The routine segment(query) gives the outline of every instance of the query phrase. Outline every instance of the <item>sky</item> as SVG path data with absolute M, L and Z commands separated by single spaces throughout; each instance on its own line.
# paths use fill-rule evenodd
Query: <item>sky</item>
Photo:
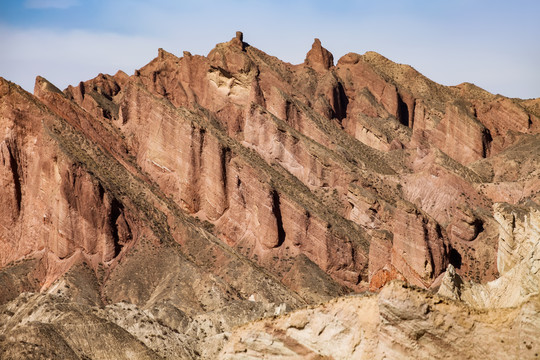
M 335 61 L 348 52 L 362 53 L 375 51 L 396 62 L 410 65 L 431 79 L 445 85 L 455 85 L 465 82 L 471 82 L 493 93 L 511 97 L 540 98 L 540 1 L 536 0 L 327 0 L 226 0 L 198 0 L 194 1 L 176 0 L 0 0 L 0 76 L 17 83 L 32 93 L 36 75 L 43 76 L 62 89 L 104 73 L 115 74 L 119 69 L 131 74 L 157 56 L 157 49 L 162 48 L 180 57 L 184 51 L 205 56 L 218 43 L 230 40 L 238 29 L 243 32 L 245 42 L 292 64 L 302 63 L 315 38 L 320 38 L 323 46 L 333 53 Z

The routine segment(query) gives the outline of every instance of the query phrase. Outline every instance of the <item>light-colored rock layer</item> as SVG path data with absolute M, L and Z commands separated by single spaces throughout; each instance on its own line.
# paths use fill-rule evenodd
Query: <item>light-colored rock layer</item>
M 290 359 L 300 358 L 321 359 L 478 359 L 484 358 L 531 359 L 537 357 L 540 350 L 538 338 L 540 331 L 540 297 L 534 296 L 518 307 L 509 309 L 475 310 L 462 303 L 449 300 L 418 289 L 408 287 L 400 282 L 391 282 L 378 295 L 354 296 L 337 299 L 316 307 L 300 310 L 272 319 L 265 319 L 242 326 L 234 330 L 220 355 L 220 359 L 244 359 L 257 358 Z
M 499 239 L 497 265 L 500 274 L 499 278 L 485 284 L 480 284 L 463 280 L 455 271 L 453 267 L 448 268 L 442 280 L 439 294 L 456 299 L 460 299 L 472 306 L 483 308 L 517 307 L 531 296 L 537 296 L 540 292 L 540 209 L 536 203 L 532 203 L 522 206 L 515 206 L 504 203 L 497 203 L 494 207 L 495 220 L 499 223 Z

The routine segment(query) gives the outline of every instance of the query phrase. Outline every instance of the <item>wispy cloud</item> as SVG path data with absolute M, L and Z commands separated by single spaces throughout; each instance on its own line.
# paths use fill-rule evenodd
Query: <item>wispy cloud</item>
M 326 12 L 333 5 L 321 0 L 262 0 L 255 2 L 244 0 L 219 1 L 215 0 L 157 0 L 150 2 L 142 0 L 91 0 L 26 0 L 27 7 L 65 9 L 70 6 L 79 5 L 64 11 L 37 11 L 24 9 L 18 13 L 6 6 L 4 13 L 1 5 L 9 2 L 0 0 L 0 75 L 32 89 L 35 75 L 43 75 L 60 87 L 93 77 L 100 72 L 114 72 L 120 68 L 129 73 L 148 62 L 160 47 L 179 55 L 184 50 L 205 55 L 216 43 L 230 40 L 237 29 L 243 31 L 247 43 L 291 63 L 302 63 L 314 37 L 318 37 L 337 59 L 350 51 L 360 53 L 373 49 L 394 61 L 409 64 L 433 80 L 450 86 L 466 81 L 472 82 L 492 92 L 515 97 L 540 97 L 540 72 L 537 65 L 540 60 L 540 47 L 536 37 L 540 26 L 534 17 L 540 4 L 532 0 L 515 0 L 520 6 L 500 0 L 490 0 L 443 2 L 413 2 L 416 6 L 405 5 L 401 0 L 342 0 L 346 4 Z M 131 16 L 120 16 L 127 8 Z
M 49 8 L 60 9 L 66 9 L 75 6 L 79 5 L 79 0 L 26 0 L 24 4 L 26 8 L 33 9 L 45 9 Z
M 5 39 L 1 41 L 3 50 L 0 56 L 0 76 L 17 83 L 28 91 L 32 92 L 36 75 L 40 75 L 46 78 L 60 88 L 64 88 L 69 84 L 75 85 L 80 81 L 90 79 L 101 73 L 113 74 L 120 69 L 132 75 L 135 69 L 143 66 L 157 55 L 157 48 L 165 45 L 157 39 L 145 37 L 121 35 L 110 33 L 94 33 L 80 30 L 66 31 L 60 31 L 41 29 L 22 30 L 7 27 L 0 25 L 0 33 L 5 34 Z

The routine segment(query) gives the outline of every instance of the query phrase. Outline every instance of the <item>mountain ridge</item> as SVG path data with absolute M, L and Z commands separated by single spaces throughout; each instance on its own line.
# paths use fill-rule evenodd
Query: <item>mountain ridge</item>
M 430 299 L 429 289 L 466 304 L 448 310 L 461 314 L 463 307 L 534 306 L 537 289 L 528 281 L 509 288 L 514 272 L 535 280 L 537 234 L 528 219 L 536 219 L 534 207 L 540 197 L 540 121 L 536 100 L 507 99 L 465 83 L 451 88 L 432 82 L 408 65 L 397 64 L 376 53 L 346 54 L 334 64 L 332 55 L 316 38 L 303 64 L 286 64 L 246 43 L 240 31 L 231 41 L 219 44 L 205 57 L 186 53 L 180 58 L 159 48 L 157 57 L 130 76 L 120 71 L 111 76 L 102 74 L 61 91 L 43 77 L 37 77 L 33 95 L 0 78 L 0 101 L 2 173 L 0 248 L 1 311 L 6 321 L 1 328 L 3 345 L 23 350 L 32 342 L 50 358 L 57 349 L 66 358 L 121 358 L 133 356 L 117 348 L 120 340 L 144 344 L 125 347 L 150 357 L 207 358 L 240 356 L 229 336 L 235 327 L 256 319 L 322 303 L 348 294 L 387 289 L 383 298 L 414 296 L 408 286 L 423 288 L 416 297 Z M 106 350 L 98 352 L 65 337 L 66 327 L 79 322 L 87 316 L 122 335 L 110 337 Z M 490 300 L 499 285 L 525 294 L 510 304 Z M 49 316 L 48 305 L 68 301 L 66 326 Z M 400 354 L 383 340 L 376 356 L 418 356 L 408 344 Z M 302 354 L 307 343 L 289 348 L 292 357 Z M 35 332 L 48 334 L 43 342 L 36 341 Z M 138 319 L 154 324 L 147 331 Z M 34 304 L 17 310 L 21 302 Z M 395 281 L 406 281 L 402 291 Z M 7 349 L 3 356 L 18 357 Z M 403 319 L 388 326 L 399 328 Z M 32 307 L 42 309 L 32 316 Z

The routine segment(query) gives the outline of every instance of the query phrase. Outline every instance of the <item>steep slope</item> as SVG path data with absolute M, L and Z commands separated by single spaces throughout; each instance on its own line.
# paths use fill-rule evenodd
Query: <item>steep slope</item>
M 185 52 L 181 58 L 160 49 L 156 58 L 130 76 L 120 71 L 113 76 L 103 74 L 62 91 L 38 76 L 33 96 L 6 80 L 0 79 L 0 180 L 0 267 L 1 341 L 7 359 L 36 345 L 45 357 L 85 358 L 185 358 L 217 356 L 233 328 L 256 319 L 320 303 L 354 292 L 377 291 L 394 278 L 425 289 L 443 288 L 447 295 L 478 307 L 503 306 L 491 298 L 521 292 L 509 306 L 519 306 L 539 289 L 533 286 L 513 287 L 520 276 L 536 276 L 536 255 L 528 256 L 539 239 L 513 240 L 504 224 L 517 210 L 539 206 L 540 121 L 537 100 L 510 99 L 488 93 L 470 84 L 447 87 L 434 83 L 409 66 L 396 64 L 376 53 L 347 54 L 334 65 L 333 57 L 316 38 L 303 64 L 291 66 L 245 43 L 240 32 L 231 41 L 217 45 L 206 57 Z M 78 343 L 87 335 L 96 340 L 102 330 L 114 333 L 101 353 Z M 98 324 L 90 336 L 82 330 L 70 340 L 67 336 L 69 326 L 78 327 L 88 321 Z M 380 313 L 375 296 L 348 306 Z M 537 215 L 527 215 L 526 227 L 529 234 L 537 234 Z M 501 251 L 534 259 L 522 264 Z M 379 339 L 376 315 L 372 316 L 373 339 Z M 418 292 L 417 304 L 430 301 L 427 293 Z M 397 356 L 415 354 L 408 344 Z M 231 341 L 222 356 L 236 354 Z M 503 284 L 504 290 L 491 290 L 491 284 Z M 471 338 L 473 332 L 455 333 Z M 460 315 L 465 305 L 455 305 Z M 512 270 L 514 278 L 503 279 Z

